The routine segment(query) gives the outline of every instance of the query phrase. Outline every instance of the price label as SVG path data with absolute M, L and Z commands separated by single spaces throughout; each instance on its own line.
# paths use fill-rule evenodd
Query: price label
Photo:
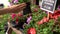
M 54 13 L 55 8 L 57 0 L 42 0 L 42 4 L 41 9 L 49 12 Z

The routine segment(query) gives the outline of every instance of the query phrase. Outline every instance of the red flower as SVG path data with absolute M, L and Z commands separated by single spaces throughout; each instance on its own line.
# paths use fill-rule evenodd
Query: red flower
M 60 10 L 56 10 L 59 11 L 60 13 Z
M 18 20 L 19 21 L 17 17 L 16 19 L 16 24 L 18 24 Z
M 14 13 L 11 14 L 12 19 L 14 19 L 16 16 L 16 14 Z
M 27 34 L 36 34 L 36 29 L 34 28 L 29 28 L 27 32 Z
M 60 11 L 56 10 L 54 13 L 54 15 L 59 15 L 60 13 Z
M 59 10 L 55 10 L 53 14 L 49 14 L 49 17 L 54 19 L 58 19 L 58 18 L 60 15 L 60 11 Z
M 57 16 L 60 17 L 60 15 Z
M 40 21 L 39 20 L 38 25 L 42 24 L 49 21 L 49 18 L 45 17 Z
M 52 14 L 53 16 L 53 14 L 50 13 L 49 16 L 49 18 L 53 18 Z
M 38 25 L 43 24 L 43 20 L 42 20 L 38 22 Z
M 56 11 L 55 9 L 54 14 L 57 13 L 57 9 Z
M 43 18 L 43 22 L 48 22 L 49 20 L 49 18 L 45 17 Z
M 60 15 L 60 11 L 58 10 L 56 10 L 53 15 L 53 17 L 52 15 L 53 19 L 57 20 Z
M 59 16 L 53 16 L 55 20 L 56 19 L 57 21 L 58 17 Z

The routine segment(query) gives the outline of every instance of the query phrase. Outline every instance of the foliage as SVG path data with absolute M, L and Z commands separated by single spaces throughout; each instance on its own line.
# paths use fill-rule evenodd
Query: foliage
M 50 21 L 39 26 L 38 27 L 37 22 L 41 20 L 45 15 L 46 17 L 46 13 L 45 12 L 41 12 L 41 10 L 37 11 L 39 12 L 33 13 L 32 14 L 32 19 L 29 25 L 26 25 L 24 29 L 24 33 L 26 34 L 28 29 L 32 27 L 36 28 L 37 33 L 35 34 L 49 34 L 51 32 L 52 34 L 51 30 L 52 30 L 51 26 L 52 27 L 54 23 L 54 20 L 50 20 Z
M 47 16 L 47 14 L 40 9 L 38 9 L 38 12 L 34 12 L 33 9 L 34 8 L 30 8 L 32 9 L 32 19 L 30 23 L 30 24 L 25 25 L 24 31 L 23 29 L 24 34 L 27 34 L 27 30 L 32 27 L 35 28 L 37 33 L 35 34 L 53 34 L 53 33 L 52 29 L 58 32 L 60 32 L 60 27 L 57 26 L 59 25 L 55 25 L 54 29 L 53 26 L 55 22 L 53 19 L 50 19 L 49 22 L 43 23 L 45 24 L 37 25 L 37 22 L 41 20 L 44 16 Z M 7 23 L 8 19 L 7 21 L 8 17 L 10 17 L 10 14 L 6 14 L 1 17 L 3 18 L 0 18 L 0 29 L 2 29 L 2 31 L 0 31 L 1 34 L 5 34 L 3 33 L 4 31 L 4 24 Z M 60 16 L 58 19 L 58 22 L 60 22 Z M 26 16 L 29 14 L 23 16 L 25 16 L 26 19 Z M 36 8 L 36 6 L 33 7 Z M 24 19 L 23 17 L 23 19 L 22 22 Z
M 3 14 L 0 20 L 0 29 L 2 29 L 0 32 L 2 34 L 4 34 L 4 26 L 7 22 L 7 20 L 10 15 L 9 14 L 5 14 L 4 16 Z

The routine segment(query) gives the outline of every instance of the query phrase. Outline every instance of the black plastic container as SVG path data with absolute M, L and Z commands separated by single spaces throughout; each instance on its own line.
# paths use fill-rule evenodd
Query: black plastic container
M 27 4 L 25 9 L 23 9 L 23 14 L 25 15 L 31 13 L 31 8 L 30 7 L 31 3 L 29 2 L 25 3 Z
M 36 5 L 39 5 L 39 0 L 36 0 Z

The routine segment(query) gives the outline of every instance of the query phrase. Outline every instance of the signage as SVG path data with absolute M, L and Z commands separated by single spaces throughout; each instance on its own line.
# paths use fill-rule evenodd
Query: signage
M 58 0 L 42 0 L 42 2 L 41 9 L 49 12 L 54 13 L 55 8 L 57 1 Z

